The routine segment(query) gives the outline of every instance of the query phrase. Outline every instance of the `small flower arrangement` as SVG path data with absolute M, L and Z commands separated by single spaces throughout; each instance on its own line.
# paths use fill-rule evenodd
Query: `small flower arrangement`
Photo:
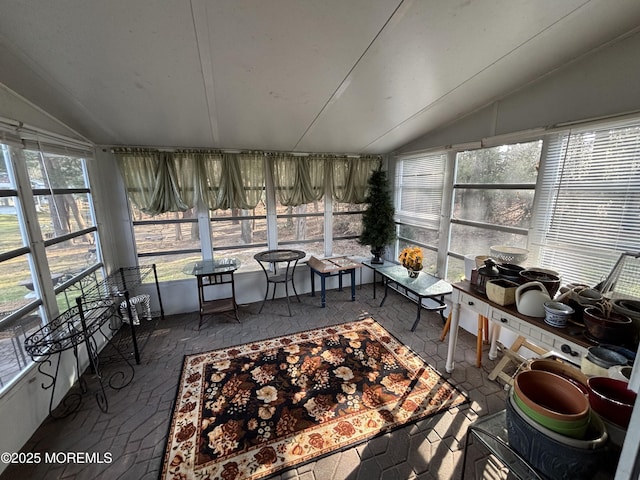
M 423 266 L 423 253 L 421 248 L 417 247 L 405 247 L 401 252 L 398 258 L 404 267 L 411 270 L 418 271 L 422 270 Z

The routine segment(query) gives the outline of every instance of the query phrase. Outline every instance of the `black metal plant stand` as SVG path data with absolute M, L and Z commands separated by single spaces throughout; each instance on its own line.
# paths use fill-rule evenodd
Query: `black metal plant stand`
M 112 338 L 102 329 L 109 328 L 108 323 L 115 313 L 116 308 L 114 302 L 104 299 L 98 302 L 84 303 L 79 298 L 77 306 L 69 309 L 55 319 L 25 339 L 25 349 L 38 365 L 38 371 L 50 379 L 49 383 L 41 383 L 42 389 L 51 390 L 49 413 L 55 418 L 62 418 L 74 412 L 80 407 L 82 395 L 89 391 L 85 376 L 81 374 L 79 352 L 81 348 L 85 347 L 89 361 L 89 367 L 99 386 L 95 394 L 96 401 L 100 409 L 104 412 L 108 411 L 108 402 L 104 383 L 115 389 L 125 388 L 134 378 L 134 367 L 122 353 L 117 351 L 125 362 L 123 366 L 127 370 L 118 370 L 106 378 L 100 364 L 96 336 L 101 335 L 105 342 L 110 343 Z M 80 392 L 71 391 L 62 401 L 62 414 L 54 413 L 53 405 L 62 352 L 72 350 L 75 360 L 75 366 L 79 381 Z M 51 358 L 57 356 L 55 371 L 53 375 L 44 370 L 45 365 L 51 367 L 53 363 Z
M 160 314 L 163 319 L 164 315 L 155 265 L 147 266 L 121 268 L 76 299 L 76 306 L 69 309 L 25 339 L 25 349 L 38 366 L 38 371 L 49 379 L 48 383 L 41 383 L 42 389 L 51 390 L 49 406 L 49 414 L 55 418 L 63 418 L 76 411 L 81 405 L 82 396 L 90 391 L 85 377 L 80 370 L 80 351 L 84 348 L 88 356 L 90 373 L 96 379 L 98 386 L 95 392 L 96 403 L 103 412 L 108 412 L 108 401 L 105 386 L 118 390 L 130 384 L 134 377 L 134 367 L 120 348 L 113 342 L 115 328 L 111 327 L 110 320 L 119 314 L 119 306 L 125 301 L 129 319 L 133 319 L 129 292 L 137 288 L 148 275 L 153 273 L 160 306 Z M 53 406 L 62 353 L 71 350 L 73 353 L 80 392 L 72 390 L 62 399 L 60 415 L 54 411 Z M 96 337 L 104 341 L 105 346 L 110 346 L 124 362 L 119 369 L 107 376 L 100 363 L 98 345 Z M 133 350 L 136 363 L 140 364 L 140 353 L 138 347 L 134 322 L 130 321 Z M 46 371 L 45 366 L 52 367 L 54 355 L 58 357 L 53 375 Z

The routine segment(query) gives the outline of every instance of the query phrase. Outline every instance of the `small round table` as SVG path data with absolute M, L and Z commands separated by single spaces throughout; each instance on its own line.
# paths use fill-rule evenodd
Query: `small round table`
M 254 255 L 254 259 L 258 262 L 264 271 L 267 282 L 267 286 L 264 299 L 260 309 L 258 313 L 261 313 L 267 299 L 269 291 L 269 285 L 273 283 L 272 301 L 275 297 L 277 284 L 284 284 L 289 316 L 292 316 L 290 306 L 288 283 L 290 281 L 298 302 L 300 302 L 295 286 L 294 279 L 295 269 L 299 260 L 305 257 L 306 253 L 300 250 L 284 249 L 277 249 L 260 252 Z M 282 273 L 278 273 L 278 264 L 287 264 L 279 269 Z

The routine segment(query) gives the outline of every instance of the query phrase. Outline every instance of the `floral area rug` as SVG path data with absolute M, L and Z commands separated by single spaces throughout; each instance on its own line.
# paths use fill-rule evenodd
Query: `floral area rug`
M 170 428 L 161 475 L 162 480 L 213 479 L 236 480 L 261 478 L 365 441 L 377 435 L 464 403 L 468 398 L 370 317 L 362 320 L 193 355 L 185 356 Z

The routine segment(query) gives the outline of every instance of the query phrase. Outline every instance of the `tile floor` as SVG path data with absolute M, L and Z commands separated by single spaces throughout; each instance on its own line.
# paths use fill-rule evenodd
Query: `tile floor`
M 131 384 L 121 390 L 107 389 L 108 413 L 100 412 L 93 397 L 86 395 L 79 411 L 61 420 L 47 419 L 24 446 L 24 452 L 84 452 L 109 453 L 113 460 L 108 463 L 71 463 L 10 466 L 0 475 L 0 480 L 25 479 L 52 479 L 156 480 L 160 472 L 173 401 L 184 355 L 286 334 L 298 331 L 352 320 L 370 315 L 469 395 L 469 403 L 374 439 L 368 442 L 283 473 L 274 478 L 298 480 L 461 479 L 465 437 L 468 425 L 479 417 L 504 409 L 505 393 L 503 385 L 486 378 L 496 363 L 489 360 L 485 351 L 482 369 L 475 368 L 475 336 L 461 330 L 456 356 L 456 370 L 450 375 L 444 371 L 448 343 L 439 341 L 443 325 L 439 314 L 422 312 L 422 320 L 415 333 L 410 331 L 416 312 L 415 305 L 396 293 L 390 294 L 383 308 L 378 306 L 380 298 L 374 301 L 370 284 L 357 289 L 357 300 L 351 303 L 348 289 L 327 291 L 327 308 L 321 309 L 319 296 L 300 295 L 301 303 L 292 302 L 293 317 L 288 317 L 285 298 L 268 301 L 261 315 L 257 314 L 261 303 L 240 306 L 241 324 L 224 316 L 215 316 L 207 320 L 198 332 L 198 313 L 171 316 L 143 324 L 140 329 L 142 356 L 141 364 L 135 367 L 135 376 Z M 504 478 L 504 470 L 475 450 L 467 466 L 466 478 L 494 478 Z

